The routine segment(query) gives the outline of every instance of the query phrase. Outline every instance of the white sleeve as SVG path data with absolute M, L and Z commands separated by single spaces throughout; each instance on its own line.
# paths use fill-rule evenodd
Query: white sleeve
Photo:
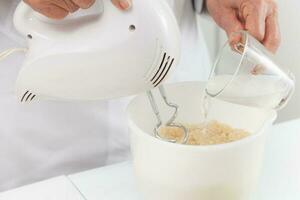
M 205 0 L 193 0 L 195 11 L 200 14 L 201 13 L 205 12 Z

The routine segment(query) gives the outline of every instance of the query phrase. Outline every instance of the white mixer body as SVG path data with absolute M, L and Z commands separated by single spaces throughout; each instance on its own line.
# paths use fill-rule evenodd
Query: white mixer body
M 26 4 L 20 3 L 15 13 L 14 23 L 19 32 L 28 37 L 29 49 L 16 83 L 17 94 L 21 102 L 25 102 L 37 99 L 78 100 L 96 100 L 114 98 L 140 93 L 158 86 L 164 81 L 178 63 L 180 56 L 180 32 L 175 18 L 170 8 L 164 1 L 156 0 L 139 0 L 134 2 L 134 6 L 127 12 L 120 11 L 112 5 L 110 1 L 106 0 L 102 2 L 100 1 L 93 7 L 100 10 L 96 13 L 84 16 L 69 18 L 59 21 L 46 20 L 40 17 Z

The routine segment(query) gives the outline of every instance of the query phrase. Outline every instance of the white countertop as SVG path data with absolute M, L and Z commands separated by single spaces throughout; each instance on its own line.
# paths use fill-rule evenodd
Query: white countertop
M 64 176 L 20 188 L 0 194 L 0 200 L 19 200 L 23 199 L 38 200 L 121 200 L 140 200 L 138 191 L 134 180 L 131 161 L 119 164 L 105 167 L 68 176 Z M 269 135 L 266 147 L 264 166 L 263 172 L 259 188 L 256 195 L 256 200 L 300 200 L 300 119 L 275 125 Z

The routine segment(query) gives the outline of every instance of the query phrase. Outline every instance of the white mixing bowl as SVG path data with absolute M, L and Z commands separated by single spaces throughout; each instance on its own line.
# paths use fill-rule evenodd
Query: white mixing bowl
M 228 124 L 236 128 L 241 128 L 253 134 L 246 138 L 232 143 L 206 146 L 194 146 L 168 143 L 160 140 L 153 137 L 153 129 L 156 123 L 156 119 L 148 101 L 146 95 L 141 95 L 132 100 L 128 108 L 128 114 L 129 126 L 131 133 L 131 143 L 135 172 L 138 184 L 142 193 L 147 200 L 243 200 L 250 199 L 253 192 L 257 184 L 261 166 L 267 130 L 271 127 L 277 115 L 275 111 L 263 110 L 229 103 L 217 100 L 213 100 L 213 104 L 208 117 Z M 187 83 L 172 84 L 165 86 L 169 99 L 180 106 L 177 122 L 198 123 L 202 121 L 202 111 L 201 106 L 202 96 L 205 84 L 200 82 L 185 82 Z M 165 106 L 157 92 L 155 96 L 165 120 L 170 116 L 171 110 Z

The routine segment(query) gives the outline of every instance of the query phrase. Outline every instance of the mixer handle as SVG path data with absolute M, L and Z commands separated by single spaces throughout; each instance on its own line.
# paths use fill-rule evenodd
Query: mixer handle
M 40 19 L 41 21 L 53 23 L 59 23 L 64 21 L 77 19 L 83 17 L 94 16 L 98 16 L 103 12 L 104 8 L 103 1 L 101 0 L 97 0 L 90 8 L 86 9 L 80 9 L 77 11 L 68 15 L 65 19 L 61 20 L 53 20 L 48 18 L 43 15 L 39 14 L 40 13 L 35 12 L 36 17 Z
M 28 5 L 22 1 L 19 4 L 14 14 L 14 24 L 17 30 L 21 33 L 25 35 L 29 32 L 28 27 L 28 23 L 32 14 L 40 21 L 44 23 L 59 24 L 66 24 L 71 21 L 74 22 L 74 20 L 85 17 L 92 17 L 99 16 L 103 13 L 105 5 L 103 5 L 108 3 L 106 1 L 105 3 L 101 0 L 96 0 L 93 6 L 88 9 L 81 9 L 78 11 L 67 16 L 65 19 L 61 20 L 54 20 L 46 17 L 36 12 Z

